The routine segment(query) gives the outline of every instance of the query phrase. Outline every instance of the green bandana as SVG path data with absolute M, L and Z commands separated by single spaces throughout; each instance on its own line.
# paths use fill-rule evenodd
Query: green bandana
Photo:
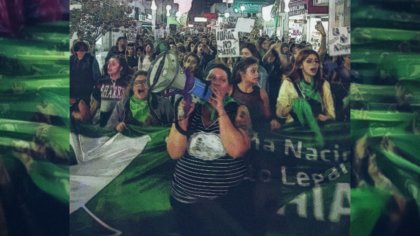
M 311 98 L 319 102 L 321 102 L 321 98 L 320 94 L 315 88 L 314 84 L 314 80 L 312 80 L 310 84 L 307 84 L 304 80 L 300 80 L 298 84 L 305 98 L 306 97 Z
M 309 128 L 315 133 L 315 140 L 318 146 L 324 146 L 324 139 L 321 133 L 320 128 L 314 116 L 311 108 L 309 104 L 305 99 L 300 98 L 298 99 L 293 100 L 292 104 L 292 108 L 297 117 L 298 121 L 303 125 L 308 124 Z
M 129 103 L 130 110 L 132 113 L 134 119 L 142 123 L 144 123 L 149 116 L 149 109 L 148 102 L 145 100 L 140 100 L 138 99 L 134 96 L 133 95 L 130 99 L 130 105 Z

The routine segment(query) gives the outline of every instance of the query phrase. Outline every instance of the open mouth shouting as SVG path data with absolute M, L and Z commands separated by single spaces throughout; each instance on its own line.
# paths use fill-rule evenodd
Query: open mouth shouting
M 139 76 L 134 82 L 133 93 L 135 97 L 141 100 L 146 98 L 148 94 L 148 85 L 146 84 L 146 80 L 145 76 Z
M 318 70 L 318 67 L 313 67 L 315 68 L 311 68 L 310 70 L 314 76 L 317 72 Z
M 147 95 L 147 90 L 145 89 L 138 88 L 134 90 L 134 95 L 139 99 L 144 99 Z
M 318 57 L 317 54 L 311 54 L 304 60 L 303 60 L 301 68 L 304 75 L 307 76 L 311 76 L 311 77 L 315 76 L 318 72 L 320 66 L 320 62 Z

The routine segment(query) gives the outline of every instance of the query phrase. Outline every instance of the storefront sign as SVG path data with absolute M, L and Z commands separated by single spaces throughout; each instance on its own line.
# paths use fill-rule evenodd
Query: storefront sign
M 329 2 L 329 0 L 313 0 L 313 5 L 316 6 L 328 6 Z
M 328 14 L 328 0 L 317 0 L 319 1 L 313 0 L 308 0 L 308 13 L 311 14 Z M 327 4 L 326 4 L 322 2 L 327 2 Z
M 300 15 L 301 15 L 306 13 L 307 5 L 304 3 L 300 3 L 297 5 L 293 5 L 289 6 L 290 11 L 289 12 L 289 16 Z
M 238 13 L 248 14 L 249 13 L 260 13 L 263 5 L 262 6 L 261 1 L 257 0 L 242 0 L 244 1 L 235 0 L 233 4 L 233 9 L 237 9 Z M 243 6 L 243 10 L 241 10 L 241 6 Z

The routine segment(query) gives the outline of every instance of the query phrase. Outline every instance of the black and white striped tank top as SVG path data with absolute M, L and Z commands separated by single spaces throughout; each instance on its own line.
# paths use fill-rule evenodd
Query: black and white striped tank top
M 220 153 L 220 148 L 225 149 L 222 147 L 215 146 L 219 137 L 219 126 L 217 118 L 209 127 L 204 127 L 201 117 L 201 105 L 198 105 L 192 114 L 189 123 L 189 129 L 193 134 L 189 139 L 189 148 L 182 158 L 177 161 L 173 177 L 171 194 L 177 200 L 184 203 L 193 203 L 200 199 L 214 199 L 218 197 L 223 196 L 227 193 L 229 189 L 240 184 L 247 173 L 247 169 L 243 158 L 234 159 L 226 154 L 220 157 L 216 153 Z M 195 140 L 193 140 L 196 133 L 197 135 Z

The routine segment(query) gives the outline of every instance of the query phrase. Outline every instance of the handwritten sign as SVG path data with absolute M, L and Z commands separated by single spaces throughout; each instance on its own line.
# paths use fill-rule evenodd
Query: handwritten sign
M 239 43 L 238 32 L 233 29 L 222 29 L 218 28 L 216 29 L 217 51 L 217 56 L 220 57 L 239 57 Z

